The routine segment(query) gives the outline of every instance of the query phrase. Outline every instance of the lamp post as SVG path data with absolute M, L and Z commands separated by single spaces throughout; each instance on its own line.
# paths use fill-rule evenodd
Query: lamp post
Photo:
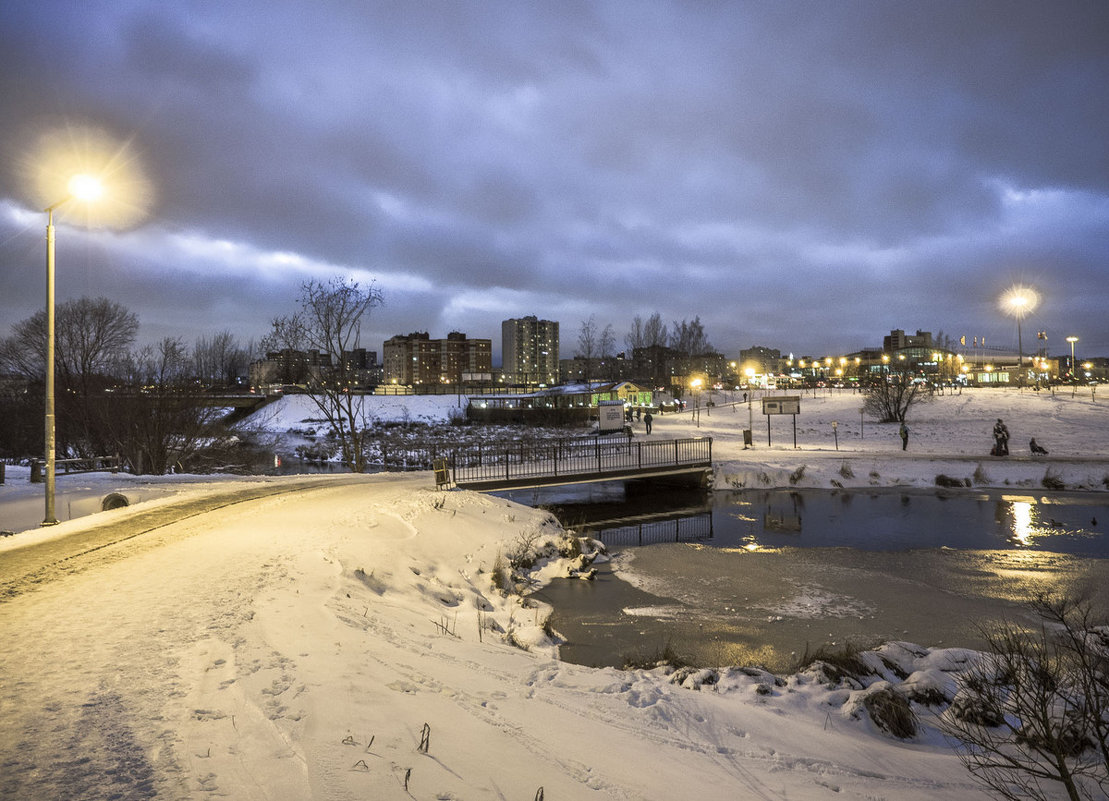
M 91 201 L 97 199 L 102 193 L 102 186 L 96 177 L 85 174 L 74 175 L 69 182 L 67 196 L 43 210 L 47 213 L 46 297 L 45 306 L 46 328 L 45 381 L 45 512 L 42 527 L 58 524 L 55 513 L 56 441 L 55 412 L 55 243 L 54 210 L 72 199 Z
M 747 380 L 747 393 L 749 416 L 749 424 L 748 428 L 752 433 L 752 442 L 753 440 L 753 412 L 752 408 L 753 400 L 753 388 L 751 384 L 755 375 L 755 370 L 752 368 L 746 368 L 745 373 Z
M 1066 341 L 1070 344 L 1071 351 L 1070 366 L 1070 374 L 1073 382 L 1076 378 L 1075 347 L 1075 343 L 1079 341 L 1079 337 L 1072 335 L 1066 337 Z
M 1018 387 L 1023 388 L 1024 379 L 1023 362 L 1023 352 L 1021 328 L 1022 317 L 1034 309 L 1039 299 L 1034 289 L 1020 285 L 1016 285 L 1007 291 L 1002 299 L 1003 306 L 1016 318 L 1018 335 Z

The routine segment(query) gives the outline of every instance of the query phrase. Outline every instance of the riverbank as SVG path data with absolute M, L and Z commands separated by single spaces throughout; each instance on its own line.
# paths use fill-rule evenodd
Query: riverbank
M 750 405 L 734 401 L 732 393 L 706 393 L 698 410 L 691 401 L 684 413 L 656 416 L 651 437 L 709 436 L 713 438 L 714 486 L 719 489 L 790 487 L 794 486 L 820 488 L 935 487 L 937 475 L 971 483 L 973 487 L 1043 489 L 1045 477 L 1053 490 L 1109 491 L 1109 403 L 1095 401 L 1093 394 L 1005 389 L 969 389 L 936 397 L 911 409 L 906 420 L 910 432 L 907 450 L 902 450 L 897 424 L 879 424 L 860 415 L 863 397 L 847 389 L 753 394 Z M 796 447 L 793 416 L 782 415 L 769 418 L 760 414 L 762 396 L 771 394 L 801 394 L 801 407 L 796 419 Z M 993 424 L 1002 417 L 1012 434 L 1010 457 L 990 457 Z M 1034 436 L 1050 453 L 1033 457 L 1026 443 Z M 754 447 L 744 448 L 743 430 L 751 427 Z M 637 436 L 647 436 L 640 423 L 633 426 Z

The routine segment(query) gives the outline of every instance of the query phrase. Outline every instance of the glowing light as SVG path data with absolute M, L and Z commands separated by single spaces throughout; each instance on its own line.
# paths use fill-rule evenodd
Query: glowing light
M 100 199 L 104 192 L 103 185 L 98 177 L 85 173 L 80 173 L 73 176 L 68 183 L 68 188 L 70 195 L 77 199 L 88 202 Z
M 1012 527 L 1013 539 L 1018 546 L 1030 546 L 1034 532 L 1033 525 L 1032 504 L 1028 502 L 1015 502 L 1012 504 L 1013 522 Z
M 58 206 L 59 216 L 80 215 L 82 222 L 90 225 L 126 228 L 136 224 L 148 215 L 154 199 L 153 185 L 146 176 L 141 160 L 130 141 L 122 141 L 98 128 L 71 124 L 41 135 L 20 166 L 24 198 L 36 209 L 47 209 L 51 204 Z M 102 200 L 96 203 L 60 205 L 68 197 L 84 200 Z
M 1034 310 L 1039 302 L 1039 295 L 1033 288 L 1018 284 L 1010 288 L 1002 295 L 1001 304 L 1004 310 L 1018 319 L 1022 318 Z

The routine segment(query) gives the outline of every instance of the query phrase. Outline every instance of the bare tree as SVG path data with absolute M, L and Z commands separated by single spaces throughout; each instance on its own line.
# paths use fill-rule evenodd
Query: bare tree
M 311 397 L 335 434 L 343 460 L 355 472 L 365 472 L 366 465 L 367 417 L 362 396 L 351 391 L 354 377 L 344 355 L 359 347 L 361 326 L 370 311 L 383 302 L 382 292 L 374 283 L 364 287 L 354 280 L 337 277 L 325 282 L 313 280 L 302 284 L 299 302 L 300 310 L 292 315 L 275 319 L 267 342 L 277 350 L 318 351 L 321 363 L 308 372 L 306 382 Z
M 915 404 L 931 400 L 930 390 L 913 380 L 915 376 L 909 371 L 896 371 L 881 376 L 867 387 L 863 404 L 862 411 L 881 422 L 904 422 L 908 412 Z
M 695 356 L 705 354 L 711 351 L 712 347 L 708 340 L 698 315 L 693 321 L 682 320 L 679 324 L 676 320 L 672 325 L 670 340 L 670 346 L 685 356 Z
M 640 315 L 636 315 L 633 319 L 628 332 L 625 336 L 624 341 L 629 355 L 633 354 L 636 349 L 646 346 L 645 331 L 645 325 Z
M 69 391 L 86 392 L 97 376 L 111 373 L 116 363 L 125 356 L 135 340 L 138 330 L 138 318 L 121 305 L 106 298 L 81 298 L 57 305 L 55 322 L 55 353 L 59 384 Z M 44 372 L 46 333 L 45 310 L 40 310 L 29 318 L 14 325 L 12 334 L 1 346 L 4 361 L 10 369 L 30 379 L 41 380 Z
M 55 346 L 57 389 L 57 446 L 59 454 L 102 455 L 101 440 L 97 432 L 97 421 L 91 413 L 91 405 L 116 379 L 119 365 L 125 360 L 138 332 L 138 318 L 121 305 L 106 298 L 82 298 L 57 305 L 55 321 Z M 26 379 L 35 396 L 40 398 L 45 374 L 46 322 L 44 309 L 12 326 L 12 334 L 0 342 L 0 366 Z
M 643 333 L 643 343 L 645 347 L 666 347 L 669 343 L 667 330 L 660 313 L 654 312 L 644 324 Z
M 1071 801 L 1108 797 L 1109 788 L 1109 627 L 1097 624 L 1087 603 L 1041 596 L 1031 604 L 1043 621 L 1038 629 L 1029 630 L 1011 623 L 1001 623 L 984 631 L 989 650 L 977 664 L 959 678 L 960 690 L 940 721 L 945 733 L 954 739 L 960 757 L 973 775 L 1002 797 L 1016 801 L 1029 798 L 1045 801 L 1056 796 L 1060 784 Z
M 212 336 L 198 338 L 193 349 L 194 372 L 197 378 L 207 386 L 232 387 L 238 378 L 246 373 L 250 358 L 249 346 L 245 348 L 239 345 L 233 334 L 226 330 Z
M 578 347 L 575 353 L 575 357 L 584 360 L 584 378 L 587 384 L 591 381 L 593 364 L 598 355 L 598 342 L 597 325 L 594 314 L 587 319 L 582 321 L 579 329 L 578 340 Z
M 145 346 L 129 355 L 122 367 L 128 381 L 113 392 L 91 399 L 91 407 L 96 413 L 93 431 L 99 441 L 94 449 L 120 454 L 127 469 L 137 474 L 163 474 L 184 465 L 222 431 L 216 420 L 220 410 L 204 405 L 193 390 L 191 379 L 193 361 L 186 347 L 179 339 L 165 338 L 156 344 Z

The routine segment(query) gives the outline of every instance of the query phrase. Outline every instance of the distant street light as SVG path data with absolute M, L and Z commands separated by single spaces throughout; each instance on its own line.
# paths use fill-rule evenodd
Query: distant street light
M 1070 344 L 1071 348 L 1070 371 L 1072 378 L 1074 377 L 1076 364 L 1075 361 L 1075 343 L 1079 341 L 1079 337 L 1073 335 L 1066 337 L 1066 341 Z
M 1002 304 L 1006 311 L 1016 317 L 1018 334 L 1018 387 L 1023 388 L 1024 379 L 1023 362 L 1023 352 L 1021 330 L 1021 322 L 1024 316 L 1034 310 L 1039 300 L 1038 295 L 1034 289 L 1020 285 L 1016 285 L 1005 292 L 1002 298 Z
M 755 370 L 752 368 L 746 368 L 745 373 L 747 380 L 747 393 L 749 416 L 749 423 L 748 430 L 752 432 L 753 438 L 753 411 L 752 407 L 753 401 L 753 388 L 751 385 L 755 375 Z
M 47 230 L 46 291 L 45 421 L 45 514 L 41 525 L 48 526 L 58 524 L 55 513 L 56 445 L 55 414 L 55 243 L 54 214 L 55 209 L 72 199 L 89 202 L 97 200 L 103 193 L 102 185 L 96 177 L 86 174 L 79 174 L 72 177 L 68 184 L 66 197 L 43 210 L 48 214 Z

